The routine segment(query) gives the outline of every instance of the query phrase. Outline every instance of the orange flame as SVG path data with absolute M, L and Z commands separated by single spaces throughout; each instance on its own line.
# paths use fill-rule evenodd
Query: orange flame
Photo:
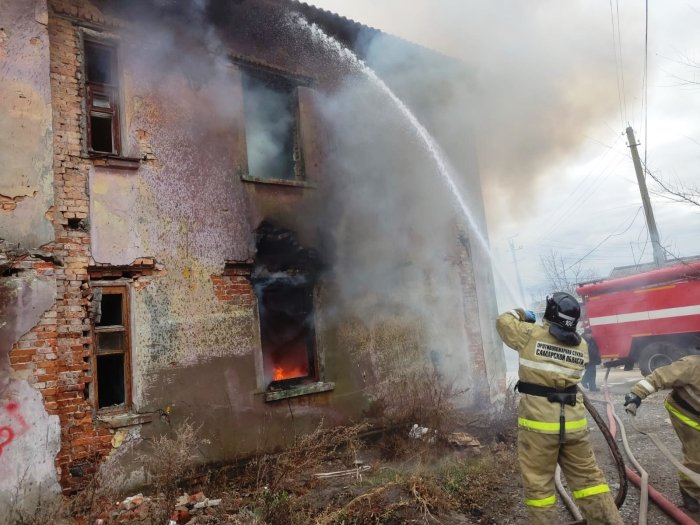
M 292 368 L 286 369 L 282 366 L 278 366 L 274 368 L 273 376 L 273 380 L 276 381 L 293 378 L 299 377 L 303 377 L 308 375 L 308 371 L 304 368 L 300 366 L 296 366 Z

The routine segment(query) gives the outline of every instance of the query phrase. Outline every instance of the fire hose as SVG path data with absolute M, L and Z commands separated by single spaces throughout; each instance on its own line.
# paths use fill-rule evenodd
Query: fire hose
M 648 501 L 649 497 L 667 514 L 678 523 L 682 525 L 696 525 L 696 522 L 685 514 L 662 494 L 648 484 L 648 474 L 639 464 L 630 449 L 625 428 L 615 410 L 608 390 L 608 378 L 611 367 L 607 367 L 604 383 L 604 393 L 608 407 L 607 408 L 611 434 L 614 436 L 616 432 L 615 421 L 620 427 L 621 435 L 625 449 L 631 461 L 641 476 L 625 465 L 625 473 L 632 482 L 640 488 L 640 500 L 639 525 L 646 525 Z M 669 461 L 692 480 L 696 485 L 700 480 L 700 476 L 683 466 L 670 452 L 657 436 L 651 433 L 640 430 L 632 420 L 632 427 L 642 434 L 650 438 Z
M 619 508 L 624 501 L 627 489 L 627 479 L 633 482 L 640 490 L 640 507 L 638 525 L 646 525 L 649 498 L 670 517 L 680 525 L 697 525 L 697 523 L 656 489 L 648 484 L 648 474 L 638 462 L 634 456 L 630 448 L 625 427 L 616 413 L 611 399 L 607 382 L 610 370 L 608 366 L 605 377 L 603 389 L 607 406 L 607 412 L 609 423 L 609 428 L 584 394 L 584 404 L 600 429 L 609 445 L 615 461 L 621 481 L 616 500 L 616 504 Z M 700 486 L 700 476 L 682 465 L 654 433 L 643 431 L 632 420 L 631 425 L 638 432 L 648 437 L 674 466 L 692 481 Z M 576 521 L 568 525 L 580 525 L 585 524 L 580 511 L 564 489 L 560 477 L 560 470 L 558 466 L 555 476 L 555 485 L 568 509 Z M 639 474 L 624 464 L 614 439 L 617 429 L 618 424 L 625 450 Z

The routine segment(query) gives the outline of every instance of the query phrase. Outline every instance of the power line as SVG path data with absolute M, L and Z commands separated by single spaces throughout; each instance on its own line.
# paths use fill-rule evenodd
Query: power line
M 591 180 L 589 177 L 595 171 L 597 167 L 609 154 L 620 139 L 621 135 L 616 140 L 611 148 L 602 155 L 598 157 L 594 165 L 582 179 L 573 191 L 568 194 L 567 198 L 559 204 L 559 210 L 551 222 L 552 225 L 535 239 L 535 242 L 546 238 L 554 232 L 563 219 L 569 216 L 572 208 L 567 206 L 570 200 L 574 198 L 580 189 L 585 185 L 588 186 L 582 191 L 582 196 L 588 194 L 587 198 L 582 197 L 577 204 L 580 206 L 581 200 L 585 200 L 590 197 L 589 191 L 590 187 L 597 184 L 606 174 L 610 165 L 614 159 L 609 158 L 604 168 L 600 171 L 598 175 Z
M 618 44 L 620 63 L 620 73 L 622 85 L 622 95 L 625 118 L 627 121 L 626 94 L 626 89 L 624 75 L 624 68 L 622 48 L 621 39 L 620 18 L 619 11 L 619 0 L 616 0 L 617 22 L 618 39 L 617 37 Z
M 610 164 L 602 171 L 586 190 L 586 191 L 574 205 L 564 210 L 563 214 L 559 219 L 547 233 L 548 235 L 554 232 L 558 224 L 562 222 L 580 209 L 587 200 L 597 193 L 598 190 L 602 185 L 617 169 L 624 159 L 620 158 L 609 170 Z M 611 163 L 614 161 L 611 158 Z
M 585 255 L 578 260 L 566 269 L 566 271 L 570 270 L 577 264 L 581 262 L 585 259 L 596 250 L 604 243 L 609 239 L 614 236 L 618 236 L 622 235 L 628 231 L 632 226 L 636 220 L 642 207 L 640 206 L 632 220 L 625 230 L 621 232 L 613 234 L 610 234 L 596 245 L 596 246 Z
M 622 94 L 620 83 L 620 68 L 618 62 L 618 48 L 616 40 L 615 26 L 614 13 L 612 4 L 612 0 L 609 0 L 610 5 L 611 21 L 613 44 L 613 48 L 615 56 L 615 62 L 616 80 L 618 92 L 618 97 L 619 107 L 620 113 L 621 125 L 624 129 L 623 107 Z
M 648 0 L 645 0 L 645 39 L 643 89 L 643 95 L 642 102 L 644 113 L 644 166 L 647 166 L 648 136 L 648 23 L 649 19 L 648 4 Z

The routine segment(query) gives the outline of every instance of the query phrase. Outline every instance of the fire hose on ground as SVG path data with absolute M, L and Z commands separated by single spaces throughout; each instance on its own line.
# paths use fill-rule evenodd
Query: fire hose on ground
M 616 432 L 615 423 L 619 424 L 624 447 L 631 461 L 640 474 L 625 466 L 625 472 L 630 481 L 640 488 L 640 502 L 639 525 L 646 525 L 648 501 L 648 497 L 669 516 L 681 525 L 697 525 L 695 521 L 669 500 L 661 493 L 648 484 L 648 474 L 639 464 L 630 450 L 625 428 L 615 410 L 609 393 L 608 382 L 610 367 L 607 367 L 604 383 L 604 393 L 606 401 L 611 434 L 614 436 Z M 688 469 L 680 463 L 654 434 L 642 431 L 631 421 L 634 429 L 650 438 L 669 461 L 682 472 L 688 476 L 692 481 L 700 486 L 700 476 Z
M 598 426 L 609 447 L 617 469 L 619 480 L 619 487 L 615 499 L 615 504 L 619 509 L 622 505 L 626 497 L 628 487 L 624 461 L 614 438 L 605 422 L 583 391 L 579 389 L 583 397 L 584 405 Z M 561 468 L 557 465 L 555 476 L 555 484 L 557 489 L 560 494 L 565 505 L 576 521 L 568 525 L 584 525 L 585 521 L 580 511 L 571 498 L 565 490 L 561 482 Z
M 610 448 L 617 467 L 620 484 L 616 499 L 616 504 L 618 508 L 623 504 L 627 490 L 627 479 L 633 482 L 640 490 L 640 505 L 638 525 L 647 525 L 648 497 L 670 517 L 680 525 L 698 525 L 695 521 L 653 487 L 648 485 L 648 474 L 638 462 L 630 449 L 625 428 L 615 410 L 610 395 L 607 382 L 610 370 L 609 366 L 606 372 L 603 390 L 606 402 L 609 427 L 604 422 L 595 408 L 590 402 L 585 394 L 583 394 L 584 404 L 603 434 Z M 652 433 L 642 431 L 632 422 L 633 429 L 650 438 L 669 461 L 695 483 L 700 485 L 700 476 L 682 465 L 670 452 L 657 436 Z M 558 466 L 555 477 L 556 487 L 568 509 L 576 521 L 569 525 L 580 525 L 585 523 L 580 511 L 565 491 L 560 478 L 560 470 Z M 618 424 L 626 453 L 639 474 L 624 464 L 615 440 Z

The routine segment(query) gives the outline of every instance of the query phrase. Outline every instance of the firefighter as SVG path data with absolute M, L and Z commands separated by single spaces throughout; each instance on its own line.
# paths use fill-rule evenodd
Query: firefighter
M 601 360 L 599 348 L 596 341 L 593 337 L 590 325 L 587 320 L 585 322 L 582 337 L 587 344 L 589 356 L 589 360 L 581 380 L 581 385 L 593 392 L 599 391 L 599 389 L 596 385 L 596 372 L 597 366 L 601 364 L 602 360 Z
M 570 294 L 559 292 L 547 297 L 543 325 L 535 324 L 534 313 L 520 309 L 515 309 L 499 316 L 496 323 L 498 332 L 504 343 L 519 352 L 519 380 L 516 386 L 521 395 L 518 412 L 518 458 L 525 491 L 525 502 L 533 524 L 556 524 L 556 501 L 554 477 L 557 461 L 561 467 L 578 505 L 589 524 L 623 525 L 623 522 L 604 477 L 597 465 L 589 439 L 589 433 L 582 396 L 577 387 L 588 359 L 587 345 L 575 331 L 581 310 L 578 301 Z
M 683 465 L 694 472 L 700 474 L 700 355 L 690 355 L 665 366 L 660 367 L 634 385 L 625 397 L 624 405 L 627 412 L 634 416 L 643 399 L 658 390 L 672 389 L 665 401 L 665 406 L 670 416 L 671 423 L 682 445 Z M 679 487 L 685 508 L 691 512 L 700 512 L 700 488 L 679 471 Z

